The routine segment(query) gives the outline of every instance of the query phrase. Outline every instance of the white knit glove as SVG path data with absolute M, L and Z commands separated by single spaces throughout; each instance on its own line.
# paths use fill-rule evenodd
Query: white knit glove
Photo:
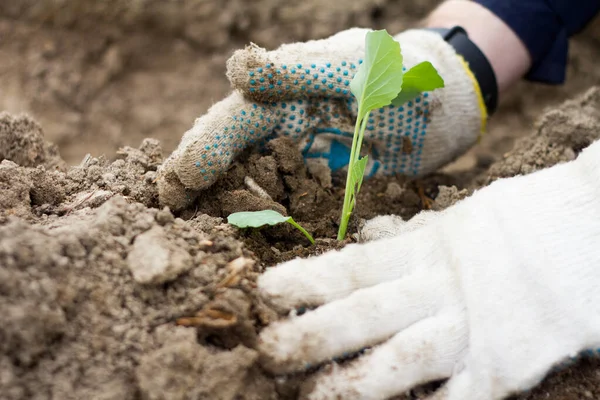
M 267 270 L 259 279 L 259 288 L 269 302 L 284 309 L 321 306 L 313 311 L 275 323 L 263 330 L 260 344 L 265 366 L 276 373 L 292 372 L 368 346 L 375 346 L 347 366 L 327 369 L 319 375 L 309 399 L 383 399 L 403 392 L 423 382 L 450 377 L 449 383 L 433 397 L 448 400 L 483 400 L 498 399 L 535 386 L 553 366 L 585 349 L 598 349 L 600 345 L 600 141 L 583 151 L 576 160 L 528 175 L 497 181 L 444 211 L 422 214 L 413 221 L 399 225 L 397 218 L 379 217 L 368 223 L 363 233 L 366 239 L 385 237 L 368 243 L 351 245 L 338 252 L 332 252 L 310 259 L 297 259 Z
M 326 158 L 332 170 L 345 167 L 348 162 L 357 106 L 349 85 L 365 53 L 365 35 L 370 30 L 355 28 L 337 34 L 327 39 L 284 45 L 277 50 L 268 52 L 253 45 L 236 52 L 228 62 L 228 75 L 235 92 L 208 110 L 183 137 L 178 149 L 167 159 L 159 171 L 159 191 L 161 203 L 175 209 L 185 207 L 193 198 L 192 193 L 207 187 L 226 171 L 232 160 L 244 149 L 279 135 L 287 136 L 296 142 L 306 157 Z M 387 174 L 398 173 L 414 176 L 430 172 L 449 162 L 469 148 L 484 129 L 486 114 L 477 83 L 464 63 L 438 34 L 421 30 L 411 30 L 395 36 L 401 45 L 405 68 L 409 68 L 423 61 L 430 61 L 445 81 L 445 88 L 426 93 L 399 107 L 392 106 L 373 111 L 369 120 L 363 146 L 369 154 L 370 164 L 368 174 L 381 173 Z

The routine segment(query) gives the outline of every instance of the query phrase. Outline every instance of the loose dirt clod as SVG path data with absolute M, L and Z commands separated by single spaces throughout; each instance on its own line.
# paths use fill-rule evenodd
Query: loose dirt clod
M 162 284 L 173 280 L 193 267 L 193 261 L 191 256 L 176 243 L 170 242 L 164 229 L 160 226 L 154 226 L 153 228 L 137 236 L 129 253 L 127 259 L 128 264 L 135 281 L 144 284 Z
M 149 399 L 221 399 L 226 400 L 239 398 L 252 399 L 275 399 L 275 385 L 262 376 L 255 366 L 258 357 L 258 353 L 243 346 L 237 346 L 229 352 L 220 352 L 216 353 L 198 343 L 191 329 L 181 330 L 179 337 L 171 337 L 166 340 L 163 347 L 150 353 L 142 358 L 140 365 L 135 372 L 140 384 L 141 392 L 143 397 Z
M 49 169 L 64 169 L 66 165 L 59 155 L 57 146 L 46 142 L 41 127 L 35 121 L 26 115 L 14 116 L 5 112 L 0 112 L 0 160 L 10 160 L 21 166 L 30 167 L 44 166 Z

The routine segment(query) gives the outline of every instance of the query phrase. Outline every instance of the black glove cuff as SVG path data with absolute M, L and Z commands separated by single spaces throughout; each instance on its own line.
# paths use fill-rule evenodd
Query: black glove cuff
M 439 33 L 456 51 L 460 55 L 465 59 L 478 82 L 487 109 L 488 115 L 492 115 L 496 109 L 498 98 L 498 88 L 495 74 L 487 58 L 482 52 L 469 38 L 465 30 L 461 26 L 456 26 L 452 28 L 424 28 L 427 30 Z

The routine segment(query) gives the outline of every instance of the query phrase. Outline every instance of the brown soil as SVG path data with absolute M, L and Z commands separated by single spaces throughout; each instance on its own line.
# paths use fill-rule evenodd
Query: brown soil
M 256 338 L 262 327 L 280 317 L 257 299 L 254 282 L 264 267 L 298 256 L 304 257 L 344 245 L 335 241 L 343 177 L 313 165 L 307 167 L 294 147 L 283 139 L 272 141 L 264 153 L 246 154 L 233 165 L 227 176 L 201 195 L 193 207 L 176 215 L 159 207 L 155 182 L 157 167 L 197 116 L 228 91 L 223 64 L 230 51 L 251 39 L 268 48 L 286 41 L 321 37 L 356 24 L 387 28 L 394 32 L 413 23 L 436 3 L 415 1 L 406 6 L 390 0 L 364 0 L 350 7 L 310 0 L 295 6 L 275 0 L 255 2 L 186 0 L 183 7 L 174 7 L 175 2 L 113 0 L 100 4 L 91 0 L 66 2 L 27 0 L 0 4 L 0 111 L 10 111 L 0 115 L 0 358 L 0 391 L 2 399 L 295 399 L 306 376 L 272 377 L 264 373 L 257 361 Z M 424 207 L 422 192 L 438 210 L 495 179 L 531 172 L 572 158 L 591 141 L 600 138 L 600 87 L 585 91 L 600 80 L 600 34 L 597 23 L 574 41 L 568 84 L 558 89 L 524 84 L 508 95 L 482 144 L 442 172 L 416 182 L 397 177 L 371 179 L 364 184 L 351 227 L 352 234 L 362 219 L 393 212 L 408 219 Z M 577 363 L 551 375 L 540 385 L 519 400 L 600 398 L 600 362 L 585 357 Z M 289 225 L 239 232 L 223 220 L 232 211 L 271 208 L 292 215 L 318 239 L 315 247 Z M 542 115 L 541 110 L 583 91 L 581 96 Z M 244 181 L 249 176 L 270 196 L 261 196 Z M 427 387 L 401 398 L 421 398 Z M 57 143 L 66 164 L 45 138 Z M 45 139 L 39 123 L 19 113 L 28 112 L 44 127 Z M 523 135 L 512 151 L 513 140 Z
M 57 398 L 63 399 L 96 398 L 126 399 L 149 398 L 274 399 L 295 397 L 302 377 L 274 378 L 265 375 L 257 362 L 256 339 L 261 327 L 279 317 L 256 298 L 254 281 L 265 266 L 298 256 L 309 256 L 341 245 L 333 240 L 341 197 L 336 175 L 331 186 L 322 171 L 310 174 L 294 146 L 282 139 L 272 141 L 265 153 L 245 155 L 218 184 L 200 197 L 194 210 L 186 210 L 178 217 L 156 205 L 155 170 L 162 157 L 158 142 L 148 139 L 138 149 L 124 148 L 113 163 L 101 158 L 88 158 L 82 165 L 62 170 L 52 158 L 37 157 L 33 165 L 23 167 L 6 159 L 0 165 L 0 244 L 0 297 L 0 325 L 2 376 L 2 392 L 6 399 Z M 596 88 L 544 116 L 533 134 L 524 138 L 515 150 L 471 182 L 488 181 L 512 173 L 526 173 L 574 157 L 587 143 L 600 138 L 600 88 Z M 460 174 L 432 176 L 418 183 L 396 177 L 369 180 L 364 184 L 355 221 L 389 211 L 409 218 L 422 208 L 419 186 L 434 200 L 433 208 L 443 209 L 472 190 Z M 558 398 L 563 399 L 595 398 L 600 377 L 597 360 L 587 360 L 554 375 L 522 399 Z M 310 246 L 301 234 L 286 226 L 239 232 L 222 221 L 230 212 L 266 207 L 287 211 L 318 237 L 317 246 Z M 20 143 L 25 154 L 36 148 L 43 154 L 53 149 L 42 141 L 40 127 L 28 118 L 2 114 L 0 123 L 13 129 L 3 131 L 0 143 Z M 272 201 L 254 194 L 243 181 L 249 175 L 270 194 Z

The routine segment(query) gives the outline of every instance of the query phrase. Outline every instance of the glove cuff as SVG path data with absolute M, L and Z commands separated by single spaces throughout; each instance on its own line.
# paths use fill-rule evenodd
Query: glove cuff
M 492 115 L 496 110 L 498 99 L 498 87 L 496 77 L 492 67 L 487 58 L 474 42 L 470 40 L 466 31 L 461 26 L 456 26 L 452 28 L 425 28 L 425 30 L 435 32 L 441 35 L 443 39 L 455 49 L 456 53 L 462 57 L 469 67 L 476 80 L 482 95 L 488 115 Z

